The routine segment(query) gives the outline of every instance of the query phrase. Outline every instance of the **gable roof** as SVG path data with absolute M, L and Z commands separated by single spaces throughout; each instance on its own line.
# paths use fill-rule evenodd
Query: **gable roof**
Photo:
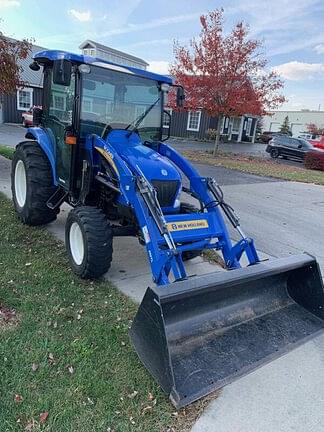
M 135 62 L 140 63 L 146 66 L 150 65 L 144 60 L 135 56 L 129 54 L 112 48 L 96 42 L 91 40 L 86 40 L 78 47 L 81 49 L 88 48 L 86 47 L 91 46 L 98 49 L 103 51 L 109 53 L 131 60 Z

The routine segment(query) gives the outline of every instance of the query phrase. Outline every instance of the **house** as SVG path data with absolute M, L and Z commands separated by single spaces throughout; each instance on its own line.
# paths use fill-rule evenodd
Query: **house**
M 35 105 L 42 105 L 42 88 L 43 84 L 42 79 L 42 71 L 33 71 L 28 67 L 32 61 L 33 54 L 44 49 L 44 48 L 34 45 L 33 44 L 32 49 L 27 58 L 19 61 L 19 63 L 22 67 L 21 80 L 26 83 L 25 87 L 19 89 L 15 92 L 11 94 L 2 96 L 2 102 L 0 105 L 0 123 L 22 123 L 22 113 Z
M 134 67 L 140 69 L 146 70 L 148 63 L 142 59 L 129 54 L 123 52 L 93 41 L 91 40 L 87 40 L 78 47 L 82 50 L 83 55 L 86 55 L 103 59 L 104 60 L 122 65 Z
M 190 139 L 205 140 L 208 135 L 208 130 L 212 129 L 216 131 L 218 119 L 208 116 L 203 110 L 191 111 L 173 111 L 169 108 L 165 110 L 168 111 L 171 116 L 171 125 L 169 115 L 164 115 L 163 122 L 163 131 L 166 136 L 170 131 L 170 136 L 175 137 L 181 137 Z M 221 134 L 224 140 L 228 141 L 247 142 L 254 142 L 255 139 L 258 117 L 247 114 L 239 117 L 227 117 L 223 118 L 221 128 Z
M 324 127 L 324 111 L 301 110 L 299 111 L 273 111 L 268 115 L 263 117 L 263 131 L 272 131 L 276 132 L 279 131 L 280 127 L 283 123 L 286 116 L 288 116 L 290 128 L 293 135 L 297 135 L 302 132 L 307 132 L 307 124 L 313 123 L 320 127 Z

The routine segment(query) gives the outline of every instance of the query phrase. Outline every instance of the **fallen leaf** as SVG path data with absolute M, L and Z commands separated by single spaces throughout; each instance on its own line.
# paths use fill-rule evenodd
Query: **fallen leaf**
M 39 366 L 38 364 L 34 363 L 32 365 L 32 371 L 35 372 L 38 370 Z
M 152 406 L 148 405 L 149 406 L 144 407 L 142 411 L 142 413 L 143 415 L 152 410 Z
M 68 369 L 69 373 L 72 374 L 74 373 L 74 369 L 73 366 L 69 366 Z
M 53 325 L 53 328 L 56 329 L 58 325 L 56 321 L 55 321 Z
M 81 315 L 79 314 L 77 314 L 77 320 L 80 320 L 81 319 Z
M 23 401 L 23 397 L 19 394 L 15 394 L 14 401 L 17 403 L 21 403 Z
M 49 413 L 46 411 L 44 412 L 43 412 L 39 415 L 40 423 L 40 424 L 44 424 L 46 421 L 48 417 Z
M 33 264 L 29 262 L 24 265 L 27 267 L 32 265 Z
M 133 391 L 133 393 L 129 394 L 128 393 L 128 398 L 132 399 L 138 395 L 138 391 Z
M 154 398 L 153 394 L 150 392 L 148 394 L 148 398 L 149 400 L 153 400 Z
M 135 421 L 134 421 L 133 417 L 129 417 L 131 418 L 129 419 L 131 423 L 131 424 L 135 425 Z
M 36 423 L 34 419 L 31 420 L 31 421 L 27 423 L 24 429 L 27 432 L 31 432 L 37 425 L 37 421 Z
M 50 364 L 54 364 L 54 355 L 51 353 L 49 353 L 48 356 L 48 360 Z

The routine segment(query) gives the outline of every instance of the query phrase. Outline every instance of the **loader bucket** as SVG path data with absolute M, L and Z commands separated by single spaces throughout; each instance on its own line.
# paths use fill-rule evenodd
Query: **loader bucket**
M 256 264 L 243 269 L 214 273 L 158 287 L 148 288 L 133 323 L 130 333 L 131 339 L 141 360 L 178 409 L 202 397 L 284 354 L 321 333 L 324 329 L 324 288 L 318 265 L 314 258 L 306 254 Z

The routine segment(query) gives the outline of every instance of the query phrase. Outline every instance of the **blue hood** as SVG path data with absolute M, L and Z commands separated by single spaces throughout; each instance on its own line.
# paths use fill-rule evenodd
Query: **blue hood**
M 150 181 L 154 180 L 167 181 L 179 181 L 179 189 L 181 184 L 181 175 L 171 162 L 152 149 L 143 145 L 139 136 L 135 133 L 132 133 L 128 138 L 129 131 L 123 130 L 113 130 L 108 135 L 106 141 L 115 148 L 119 155 L 126 161 L 130 168 L 138 166 L 145 176 Z

